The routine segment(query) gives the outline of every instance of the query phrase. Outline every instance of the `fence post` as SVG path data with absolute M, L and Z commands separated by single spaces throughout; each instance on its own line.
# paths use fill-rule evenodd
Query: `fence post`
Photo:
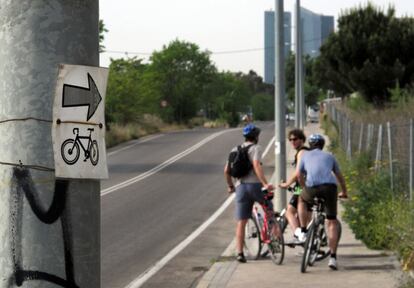
M 373 124 L 368 124 L 367 127 L 367 135 L 366 150 L 368 153 L 369 149 L 369 148 L 371 144 L 373 133 Z
M 409 167 L 410 171 L 409 180 L 409 197 L 410 201 L 413 201 L 413 189 L 414 175 L 414 171 L 413 167 L 414 163 L 414 145 L 413 141 L 414 133 L 413 123 L 413 119 L 410 119 L 410 160 Z
M 375 163 L 375 170 L 378 171 L 380 167 L 380 163 L 382 159 L 382 147 L 383 129 L 382 129 L 383 127 L 381 123 L 378 128 L 378 139 L 376 152 Z
M 349 119 L 347 119 L 347 126 L 346 124 L 347 130 L 347 138 L 346 136 L 347 144 L 347 157 L 349 161 L 352 157 L 352 148 L 351 133 L 351 129 L 352 121 Z
M 362 146 L 363 136 L 364 124 L 363 122 L 361 123 L 360 134 L 358 146 L 358 152 L 361 153 L 362 151 Z
M 389 152 L 389 159 L 390 177 L 390 186 L 392 193 L 394 190 L 393 171 L 393 167 L 392 150 L 392 143 L 391 126 L 390 122 L 387 122 L 387 128 Z

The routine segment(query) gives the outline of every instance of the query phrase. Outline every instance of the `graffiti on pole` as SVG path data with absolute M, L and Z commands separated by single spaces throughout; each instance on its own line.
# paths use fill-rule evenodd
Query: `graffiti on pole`
M 55 180 L 54 194 L 52 202 L 48 210 L 41 206 L 40 198 L 29 171 L 27 168 L 17 167 L 13 169 L 12 185 L 10 205 L 10 214 L 11 224 L 10 228 L 11 242 L 11 253 L 13 261 L 14 282 L 12 278 L 11 281 L 19 287 L 25 282 L 36 280 L 44 281 L 56 284 L 62 287 L 73 288 L 79 287 L 75 282 L 72 249 L 72 238 L 69 219 L 65 208 L 66 200 L 66 194 L 68 186 L 68 181 L 64 180 Z M 23 200 L 26 199 L 31 209 L 38 219 L 46 225 L 50 225 L 60 220 L 62 228 L 62 238 L 64 250 L 66 280 L 60 277 L 47 272 L 26 270 L 23 267 L 22 243 L 23 235 Z

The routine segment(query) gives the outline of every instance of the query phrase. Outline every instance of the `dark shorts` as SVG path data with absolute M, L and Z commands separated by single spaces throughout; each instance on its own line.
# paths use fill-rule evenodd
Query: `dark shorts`
M 325 211 L 328 219 L 336 219 L 337 211 L 337 186 L 334 184 L 324 184 L 311 187 L 306 187 L 302 192 L 301 196 L 305 202 L 309 204 L 313 203 L 315 197 L 322 198 L 325 200 Z
M 291 200 L 290 198 L 289 204 L 295 208 L 296 210 L 297 208 L 299 195 L 292 195 Z
M 264 199 L 264 195 L 261 190 L 261 183 L 243 183 L 236 187 L 235 205 L 236 203 L 235 218 L 238 220 L 245 220 L 251 218 L 252 212 L 254 202 L 263 203 Z M 270 201 L 269 200 L 271 207 L 268 208 L 274 209 Z
M 299 195 L 294 195 L 296 194 L 292 195 L 291 200 L 290 198 L 289 205 L 290 205 L 296 209 L 297 209 L 298 203 Z M 312 211 L 312 205 L 308 204 L 310 203 L 305 202 L 306 207 L 308 211 Z

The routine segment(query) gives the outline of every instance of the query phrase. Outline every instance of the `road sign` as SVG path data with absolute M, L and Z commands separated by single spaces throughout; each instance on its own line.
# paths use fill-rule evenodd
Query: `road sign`
M 96 67 L 60 64 L 53 109 L 53 116 L 52 135 L 56 177 L 62 178 L 103 179 L 108 178 L 108 174 L 106 157 L 104 103 L 108 74 L 108 69 L 104 68 Z

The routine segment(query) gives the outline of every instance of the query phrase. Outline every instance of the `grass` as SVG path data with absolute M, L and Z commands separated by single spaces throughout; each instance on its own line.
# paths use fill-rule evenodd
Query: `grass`
M 164 122 L 159 118 L 153 115 L 145 114 L 137 122 L 125 124 L 113 123 L 109 125 L 110 129 L 106 133 L 105 139 L 107 148 L 109 148 L 121 143 L 134 139 L 140 138 L 144 136 L 161 132 L 165 132 L 174 131 L 196 127 L 215 128 L 228 126 L 226 122 L 222 120 L 209 121 L 205 118 L 199 117 L 191 119 L 187 124 L 174 124 L 176 123 L 169 124 Z

